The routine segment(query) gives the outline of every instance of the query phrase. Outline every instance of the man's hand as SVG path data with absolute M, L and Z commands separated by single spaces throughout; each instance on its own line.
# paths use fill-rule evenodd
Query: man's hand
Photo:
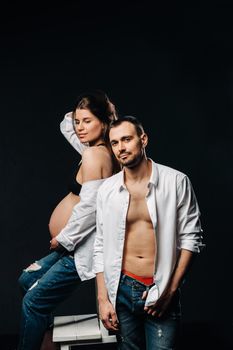
M 116 313 L 112 305 L 109 300 L 104 301 L 100 302 L 99 303 L 99 312 L 100 318 L 105 328 L 109 330 L 117 331 L 118 329 L 118 321 Z
M 59 242 L 55 239 L 57 238 L 52 238 L 52 240 L 50 242 L 50 250 L 54 250 L 58 248 L 59 246 Z
M 161 317 L 167 309 L 174 295 L 181 284 L 194 259 L 195 255 L 194 253 L 190 251 L 185 249 L 181 249 L 181 251 L 177 261 L 176 266 L 170 279 L 170 281 L 167 287 L 158 300 L 152 305 L 144 308 L 145 311 L 153 316 Z M 143 293 L 142 299 L 145 299 L 147 294 L 145 292 L 145 296 Z
M 154 304 L 149 306 L 145 306 L 144 309 L 147 313 L 153 316 L 160 317 L 162 316 L 167 309 L 173 297 L 174 293 L 165 290 L 163 294 L 160 297 Z M 146 299 L 147 293 L 148 292 L 144 292 L 142 298 L 142 299 Z

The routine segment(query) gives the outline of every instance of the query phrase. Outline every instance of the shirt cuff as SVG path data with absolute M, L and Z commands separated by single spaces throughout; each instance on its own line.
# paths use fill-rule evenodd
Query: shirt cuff
M 73 251 L 75 247 L 73 243 L 62 233 L 62 231 L 56 236 L 56 240 L 65 248 L 69 251 Z
M 95 264 L 93 268 L 93 271 L 95 274 L 104 272 L 104 266 L 103 265 L 98 263 L 99 264 Z

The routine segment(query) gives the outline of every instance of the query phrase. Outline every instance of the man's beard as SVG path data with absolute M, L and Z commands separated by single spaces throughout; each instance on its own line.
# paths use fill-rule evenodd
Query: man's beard
M 120 164 L 124 167 L 131 169 L 137 167 L 141 162 L 144 156 L 144 154 L 142 151 L 132 159 L 128 161 L 124 162 L 120 161 Z

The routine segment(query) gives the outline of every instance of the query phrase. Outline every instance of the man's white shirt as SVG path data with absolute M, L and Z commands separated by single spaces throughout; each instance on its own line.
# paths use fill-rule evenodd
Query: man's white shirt
M 175 266 L 180 249 L 185 249 L 199 254 L 201 248 L 204 246 L 202 242 L 202 232 L 200 220 L 200 212 L 196 197 L 189 179 L 184 173 L 163 165 L 155 163 L 150 159 L 152 163 L 152 171 L 148 186 L 148 193 L 145 199 L 156 237 L 157 247 L 156 265 L 154 275 L 154 285 L 149 291 L 146 301 L 146 306 L 155 302 L 163 292 L 167 285 Z M 130 195 L 124 183 L 124 170 L 108 178 L 104 182 L 99 188 L 97 198 L 97 230 L 94 247 L 94 262 L 93 269 L 95 273 L 104 272 L 104 276 L 109 298 L 115 308 L 118 286 L 121 273 L 127 214 L 130 199 Z

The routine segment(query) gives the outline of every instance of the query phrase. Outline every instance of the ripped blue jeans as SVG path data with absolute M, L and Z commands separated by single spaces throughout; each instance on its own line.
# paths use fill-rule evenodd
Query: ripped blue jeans
M 177 337 L 178 339 L 180 324 L 180 308 L 179 291 L 174 297 L 165 314 L 159 318 L 149 315 L 144 310 L 145 301 L 141 299 L 143 293 L 147 287 L 142 283 L 126 275 L 122 275 L 121 278 L 118 289 L 116 305 L 116 310 L 119 322 L 119 333 L 117 334 L 118 350 L 172 350 L 176 349 Z
M 39 350 L 45 333 L 51 324 L 52 313 L 58 304 L 65 300 L 77 287 L 81 281 L 78 275 L 75 265 L 73 257 L 66 252 L 53 251 L 45 257 L 39 260 L 24 270 L 19 279 L 19 283 L 24 295 L 22 303 L 22 311 L 20 329 L 18 350 Z

